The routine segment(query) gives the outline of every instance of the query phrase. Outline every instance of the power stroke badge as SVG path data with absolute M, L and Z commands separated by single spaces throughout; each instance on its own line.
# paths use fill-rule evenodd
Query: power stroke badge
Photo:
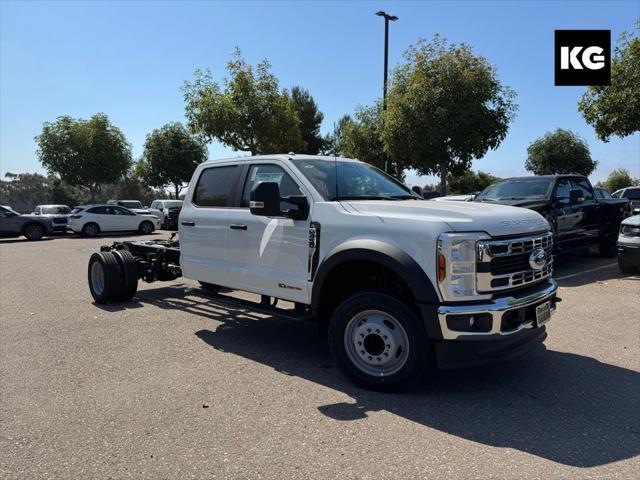
M 554 48 L 555 70 L 555 86 L 596 86 L 611 85 L 611 30 L 555 30 L 555 44 Z

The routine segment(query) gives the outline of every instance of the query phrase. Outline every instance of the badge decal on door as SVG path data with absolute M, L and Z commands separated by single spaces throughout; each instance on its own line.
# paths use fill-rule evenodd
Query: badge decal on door
M 303 289 L 298 287 L 297 287 L 284 284 L 285 283 L 280 283 L 279 282 L 278 287 L 285 289 L 288 289 L 301 291 Z

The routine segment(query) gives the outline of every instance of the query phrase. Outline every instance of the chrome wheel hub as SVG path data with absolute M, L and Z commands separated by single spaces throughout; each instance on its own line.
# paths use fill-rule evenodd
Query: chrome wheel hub
M 347 354 L 352 363 L 363 372 L 370 375 L 381 376 L 391 375 L 403 367 L 408 357 L 409 349 L 408 337 L 400 322 L 393 316 L 385 312 L 377 310 L 368 310 L 355 315 L 349 322 L 345 331 L 345 345 Z
M 105 275 L 104 270 L 101 264 L 97 262 L 94 262 L 91 268 L 91 282 L 94 290 L 99 296 L 103 293 L 105 286 Z

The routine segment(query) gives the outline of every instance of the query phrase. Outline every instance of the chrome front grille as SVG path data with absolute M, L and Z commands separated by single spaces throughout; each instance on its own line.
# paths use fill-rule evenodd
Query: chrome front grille
M 476 284 L 477 293 L 487 293 L 520 287 L 534 283 L 551 276 L 553 268 L 553 238 L 551 232 L 535 236 L 502 240 L 483 240 L 477 243 Z M 534 257 L 538 254 L 537 263 Z

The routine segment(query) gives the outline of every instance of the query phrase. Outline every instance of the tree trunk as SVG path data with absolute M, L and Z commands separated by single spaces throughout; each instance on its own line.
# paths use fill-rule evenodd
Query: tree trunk
M 447 164 L 446 160 L 442 160 L 440 164 L 440 192 L 442 196 L 446 196 L 447 194 Z
M 180 185 L 176 183 L 175 185 L 174 183 L 175 191 L 175 199 L 178 200 L 179 198 L 180 189 Z

